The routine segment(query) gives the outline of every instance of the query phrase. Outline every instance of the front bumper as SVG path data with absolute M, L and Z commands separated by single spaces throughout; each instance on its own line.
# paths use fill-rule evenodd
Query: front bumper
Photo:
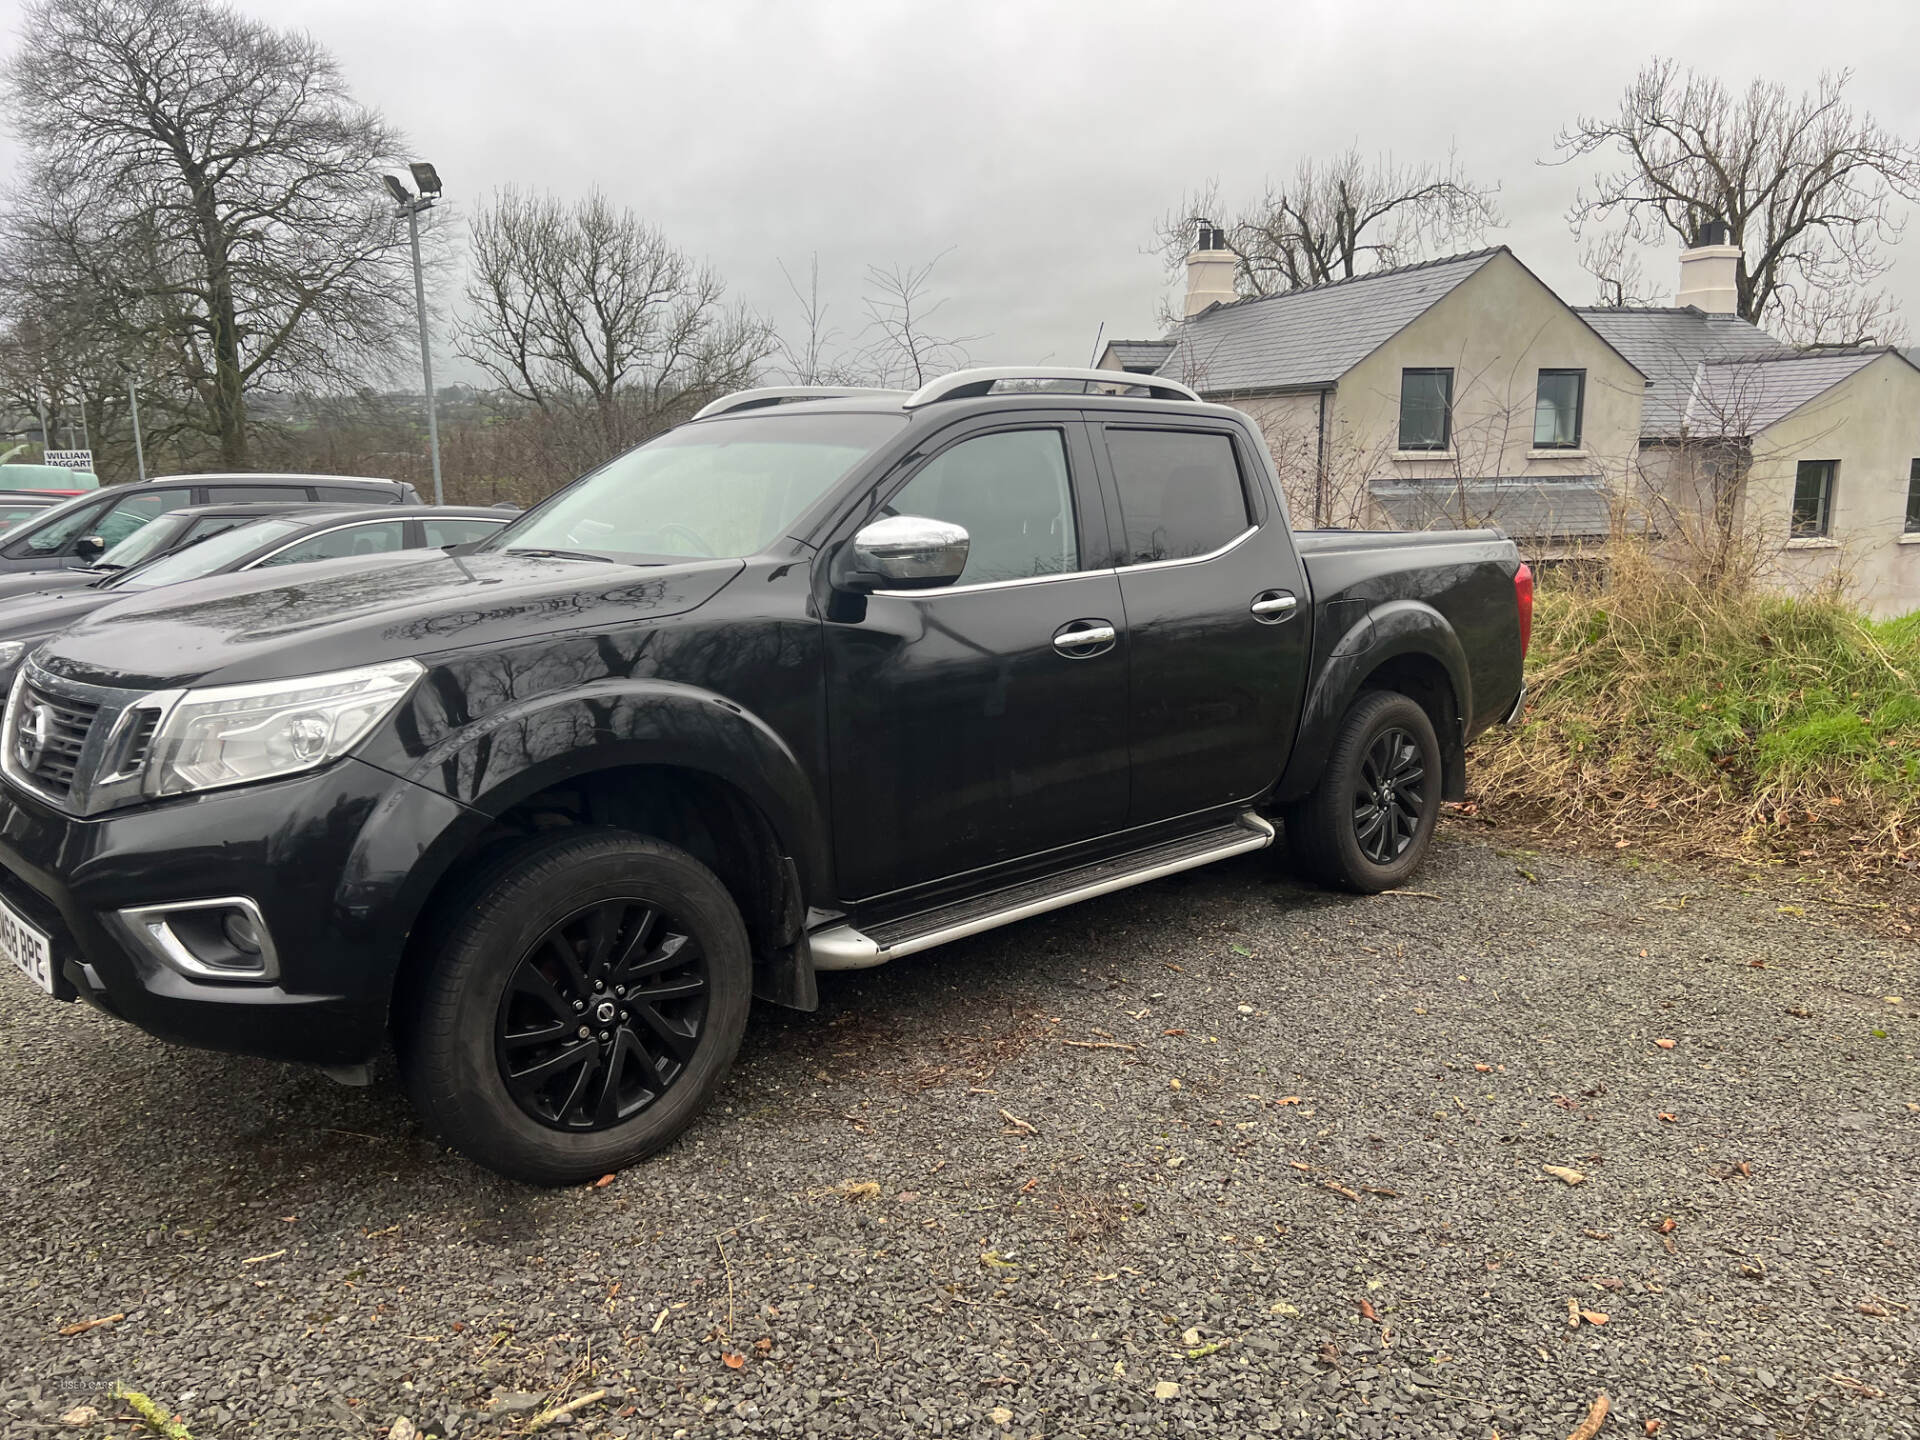
M 10 783 L 0 783 L 0 894 L 52 937 L 57 997 L 83 999 L 164 1039 L 202 1048 L 331 1065 L 352 1065 L 368 1060 L 383 1042 L 390 989 L 404 936 L 382 904 L 405 877 L 367 875 L 361 834 L 374 816 L 393 808 L 396 788 L 424 797 L 428 793 L 369 765 L 348 758 L 312 775 L 134 807 L 85 819 L 67 815 Z M 278 949 L 280 975 L 271 983 L 190 978 L 133 944 L 109 916 L 131 907 L 238 894 L 255 900 Z

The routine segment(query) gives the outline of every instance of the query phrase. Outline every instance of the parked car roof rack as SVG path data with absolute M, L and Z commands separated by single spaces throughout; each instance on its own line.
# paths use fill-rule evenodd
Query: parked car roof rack
M 731 393 L 711 402 L 695 413 L 694 420 L 745 410 L 770 407 L 791 402 L 855 397 L 903 395 L 905 391 L 876 387 L 836 386 L 783 386 L 754 388 Z
M 965 368 L 924 385 L 906 400 L 903 407 L 910 410 L 941 401 L 982 396 L 992 393 L 996 385 L 1005 382 L 1029 382 L 1051 388 L 1057 382 L 1083 382 L 1078 393 L 1091 394 L 1095 385 L 1145 390 L 1151 398 L 1200 402 L 1202 397 L 1188 385 L 1169 379 L 1122 371 L 1064 367 L 1027 366 Z

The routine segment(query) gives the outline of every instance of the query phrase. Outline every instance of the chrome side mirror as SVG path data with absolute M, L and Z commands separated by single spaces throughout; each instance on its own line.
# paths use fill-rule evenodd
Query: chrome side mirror
M 918 516 L 898 515 L 872 522 L 857 532 L 842 550 L 835 568 L 834 583 L 837 588 L 858 594 L 884 588 L 929 588 L 951 583 L 965 570 L 970 543 L 967 531 L 957 524 Z

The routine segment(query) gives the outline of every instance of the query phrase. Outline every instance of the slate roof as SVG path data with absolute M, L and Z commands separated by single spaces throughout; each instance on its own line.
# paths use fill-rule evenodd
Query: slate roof
M 1211 395 L 1319 387 L 1331 384 L 1506 249 L 1497 247 L 1283 293 L 1214 306 L 1185 322 L 1171 339 L 1174 347 L 1157 374 L 1189 383 Z
M 1703 364 L 1684 416 L 1689 434 L 1754 436 L 1887 353 L 1884 349 L 1800 354 Z
M 1544 479 L 1516 477 L 1427 480 L 1375 480 L 1369 483 L 1370 494 L 1400 530 L 1459 529 L 1463 497 L 1468 526 L 1497 525 L 1517 541 L 1559 543 L 1603 538 L 1610 533 L 1611 516 L 1607 486 L 1600 475 Z
M 1701 368 L 1707 362 L 1797 355 L 1788 345 L 1736 316 L 1706 314 L 1695 306 L 1678 307 L 1580 308 L 1577 313 L 1652 381 L 1644 395 L 1641 426 L 1642 438 L 1672 438 L 1681 435 L 1689 404 L 1699 383 Z
M 1151 374 L 1165 361 L 1174 348 L 1174 341 L 1166 339 L 1153 340 L 1117 340 L 1109 342 L 1106 349 L 1118 367 L 1124 370 Z

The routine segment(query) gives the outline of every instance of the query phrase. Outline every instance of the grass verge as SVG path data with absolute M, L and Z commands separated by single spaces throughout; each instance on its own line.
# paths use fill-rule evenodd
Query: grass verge
M 1853 877 L 1920 873 L 1920 613 L 1876 624 L 1836 599 L 1706 593 L 1629 553 L 1613 562 L 1608 583 L 1542 584 L 1528 662 L 1529 706 L 1522 726 L 1476 745 L 1474 776 L 1484 814 L 1548 833 L 1699 858 L 1787 859 L 1830 866 Z

